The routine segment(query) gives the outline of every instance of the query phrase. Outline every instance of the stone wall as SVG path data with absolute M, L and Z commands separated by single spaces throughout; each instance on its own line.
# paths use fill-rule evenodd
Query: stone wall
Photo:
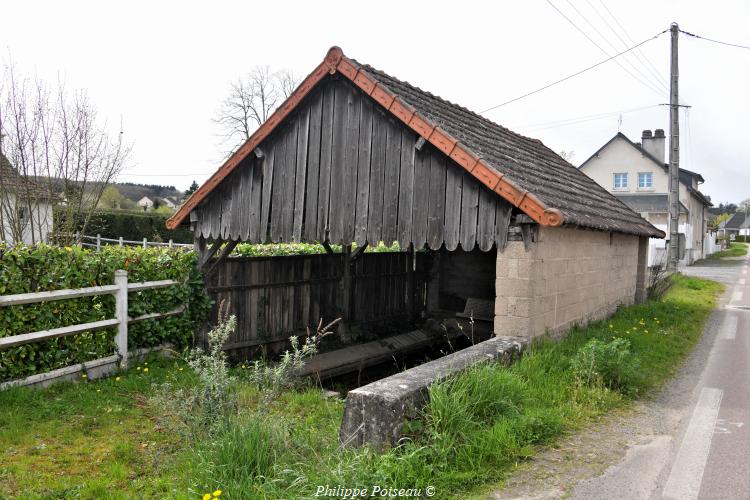
M 611 315 L 619 305 L 628 305 L 643 298 L 645 272 L 638 272 L 640 266 L 645 271 L 646 238 L 622 234 L 562 227 L 556 228 L 540 227 L 535 240 L 526 250 L 522 241 L 508 242 L 506 249 L 497 255 L 496 276 L 495 335 L 538 336 L 548 331 L 554 335 L 562 333 L 575 324 L 583 324 Z

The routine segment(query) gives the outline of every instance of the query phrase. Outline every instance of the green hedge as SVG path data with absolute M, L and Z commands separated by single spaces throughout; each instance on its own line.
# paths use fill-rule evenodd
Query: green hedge
M 163 289 L 129 293 L 129 315 L 134 316 L 151 312 L 167 312 L 184 303 L 188 304 L 187 312 L 171 317 L 146 321 L 129 327 L 129 349 L 154 346 L 168 341 L 182 347 L 190 341 L 197 326 L 205 320 L 211 302 L 205 292 L 202 278 L 195 266 L 196 253 L 163 248 L 105 247 L 99 253 L 75 247 L 60 247 L 41 245 L 35 247 L 0 248 L 0 295 L 78 288 L 112 284 L 115 270 L 127 269 L 129 282 L 174 279 L 182 284 Z M 115 329 L 110 329 L 30 344 L 0 351 L 0 381 L 15 379 L 113 354 Z M 108 295 L 0 308 L 0 338 L 64 326 L 114 318 L 114 296 Z
M 99 233 L 102 237 L 115 239 L 123 236 L 124 240 L 141 241 L 144 237 L 151 241 L 158 241 L 167 242 L 170 238 L 176 243 L 193 243 L 193 235 L 187 226 L 182 226 L 175 230 L 168 230 L 165 225 L 169 215 L 142 212 L 122 211 L 97 211 L 92 216 L 85 230 L 85 234 L 93 236 Z M 55 227 L 63 227 L 61 218 L 65 215 L 59 211 L 55 211 Z

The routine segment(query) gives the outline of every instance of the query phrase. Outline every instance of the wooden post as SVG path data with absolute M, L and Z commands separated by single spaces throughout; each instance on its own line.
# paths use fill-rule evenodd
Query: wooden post
M 410 321 L 414 321 L 416 317 L 415 302 L 415 271 L 416 257 L 413 243 L 410 243 L 407 252 L 407 286 L 406 299 L 407 313 Z
M 147 247 L 147 238 L 144 237 L 143 240 L 143 248 L 146 249 Z
M 342 320 L 339 326 L 340 339 L 344 342 L 349 340 L 349 322 L 351 314 L 351 301 L 352 297 L 351 282 L 351 262 L 352 248 L 350 244 L 343 247 L 342 258 L 342 279 L 341 283 L 342 293 Z
M 114 282 L 119 288 L 115 295 L 116 301 L 116 319 L 119 320 L 117 333 L 115 337 L 115 341 L 117 352 L 120 357 L 120 367 L 127 370 L 128 362 L 128 343 L 127 339 L 128 331 L 128 284 L 127 271 L 123 270 L 115 270 Z
M 171 250 L 173 247 L 173 239 L 170 238 L 168 244 L 168 246 Z
M 98 253 L 101 249 L 101 236 L 98 232 L 96 238 L 96 250 Z
M 124 239 L 121 235 L 121 237 L 119 237 L 119 246 L 122 247 L 124 246 Z

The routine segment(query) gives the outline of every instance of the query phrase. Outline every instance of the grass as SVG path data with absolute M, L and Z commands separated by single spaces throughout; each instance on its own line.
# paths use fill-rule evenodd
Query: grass
M 156 410 L 147 401 L 154 382 L 172 379 L 179 384 L 193 383 L 187 370 L 173 360 L 150 360 L 148 374 L 135 368 L 115 379 L 57 386 L 43 391 L 16 389 L 0 394 L 0 497 L 22 494 L 31 498 L 198 498 L 205 492 L 222 489 L 222 498 L 301 498 L 314 496 L 318 486 L 435 488 L 435 498 L 456 498 L 469 489 L 500 482 L 515 465 L 533 455 L 536 449 L 647 393 L 660 385 L 673 373 L 698 340 L 722 285 L 704 280 L 675 275 L 674 284 L 663 299 L 619 310 L 611 319 L 575 329 L 561 342 L 540 338 L 514 366 L 483 365 L 433 388 L 421 419 L 409 423 L 404 444 L 380 455 L 369 450 L 339 449 L 337 437 L 344 403 L 324 398 L 319 388 L 287 392 L 260 413 L 257 390 L 244 383 L 239 386 L 239 416 L 218 434 L 189 444 L 155 424 Z M 582 383 L 578 372 L 582 349 L 596 339 L 607 346 L 615 338 L 625 339 L 631 368 L 636 365 L 639 376 L 620 378 L 616 391 L 603 383 Z
M 713 259 L 718 259 L 726 257 L 741 257 L 747 255 L 748 246 L 746 243 L 732 242 L 728 249 L 720 251 L 710 255 L 708 258 Z

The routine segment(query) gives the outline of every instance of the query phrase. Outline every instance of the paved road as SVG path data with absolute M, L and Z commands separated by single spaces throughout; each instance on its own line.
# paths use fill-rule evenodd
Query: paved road
M 601 476 L 581 482 L 572 491 L 572 498 L 601 499 L 663 498 L 684 499 L 750 499 L 750 275 L 748 269 L 750 258 L 741 258 L 733 260 L 709 261 L 684 269 L 684 273 L 724 282 L 727 287 L 700 343 L 682 371 L 656 403 L 655 423 L 644 442 L 630 448 L 624 458 Z

